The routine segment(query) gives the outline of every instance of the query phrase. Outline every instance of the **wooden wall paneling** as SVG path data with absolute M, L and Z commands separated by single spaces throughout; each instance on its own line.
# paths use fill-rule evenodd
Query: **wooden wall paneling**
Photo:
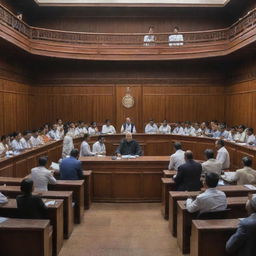
M 0 168 L 0 176 L 5 177 L 12 177 L 16 176 L 14 174 L 14 164 L 8 164 L 8 165 L 1 167 Z
M 12 93 L 4 93 L 4 100 L 3 98 L 4 106 L 4 117 L 3 121 L 4 125 L 4 131 L 5 133 L 9 133 L 15 131 L 16 131 L 17 127 L 17 118 L 16 120 L 17 114 L 17 98 L 16 94 Z
M 32 155 L 32 156 L 27 158 L 27 164 L 28 172 L 30 173 L 32 168 L 36 167 L 37 165 L 38 167 L 38 159 L 37 159 L 36 155 Z
M 15 177 L 24 177 L 30 173 L 30 169 L 29 171 L 28 169 L 27 159 L 23 159 L 16 161 L 15 168 Z
M 1 78 L 0 81 L 0 121 L 1 119 L 0 124 L 0 134 L 4 134 L 5 130 L 3 129 L 5 128 L 4 121 L 4 99 L 3 84 Z
M 119 85 L 121 86 L 116 86 L 116 121 L 117 119 L 116 126 L 118 131 L 120 131 L 121 126 L 125 120 L 126 117 L 130 117 L 132 120 L 136 125 L 136 129 L 139 131 L 143 131 L 142 116 L 142 109 L 143 109 L 142 105 L 143 103 L 141 99 L 142 99 L 142 90 L 141 86 L 137 85 L 136 86 L 130 85 Z M 122 104 L 122 98 L 125 96 L 127 87 L 130 87 L 131 91 L 131 95 L 135 98 L 135 103 L 133 107 L 128 109 L 129 108 L 125 108 Z

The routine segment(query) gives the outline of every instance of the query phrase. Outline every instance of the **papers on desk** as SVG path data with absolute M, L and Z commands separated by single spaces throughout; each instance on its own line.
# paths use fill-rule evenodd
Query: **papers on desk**
M 47 207 L 50 206 L 54 206 L 56 202 L 55 200 L 53 200 L 45 202 L 45 204 Z
M 60 170 L 60 167 L 58 163 L 52 162 L 50 168 L 54 169 L 55 170 Z
M 248 184 L 246 184 L 243 186 L 251 190 L 256 190 L 256 187 L 254 185 Z
M 8 220 L 8 218 L 0 217 L 0 223 L 2 223 L 7 220 Z
M 218 186 L 224 186 L 225 185 L 223 180 L 219 180 L 218 182 Z
M 238 142 L 237 145 L 246 146 L 247 144 L 246 143 L 242 143 Z
M 98 157 L 105 157 L 105 155 L 95 155 Z
M 134 159 L 140 157 L 137 155 L 122 155 L 122 158 L 125 159 Z
M 220 176 L 222 177 L 222 178 L 227 181 L 233 181 L 235 177 L 236 172 L 225 172 L 225 174 Z

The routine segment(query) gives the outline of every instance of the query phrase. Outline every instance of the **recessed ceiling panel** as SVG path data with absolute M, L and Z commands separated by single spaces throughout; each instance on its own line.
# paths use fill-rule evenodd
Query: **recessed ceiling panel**
M 35 0 L 39 5 L 44 6 L 91 6 L 89 5 L 98 6 L 96 5 L 103 6 L 120 6 L 125 5 L 125 6 L 129 5 L 133 6 L 150 5 L 157 6 L 157 5 L 161 6 L 166 5 L 164 6 L 177 7 L 198 7 L 196 6 L 205 7 L 222 7 L 226 5 L 230 0 Z

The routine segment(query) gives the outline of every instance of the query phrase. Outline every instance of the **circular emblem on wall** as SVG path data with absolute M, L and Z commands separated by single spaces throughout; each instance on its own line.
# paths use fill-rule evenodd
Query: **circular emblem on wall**
M 130 94 L 130 89 L 131 88 L 127 87 L 126 94 L 122 99 L 122 105 L 127 108 L 130 108 L 134 106 L 135 101 L 134 97 Z

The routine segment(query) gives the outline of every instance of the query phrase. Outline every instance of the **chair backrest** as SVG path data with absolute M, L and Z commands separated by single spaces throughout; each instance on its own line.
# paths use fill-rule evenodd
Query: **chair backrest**
M 226 210 L 218 211 L 208 212 L 200 213 L 198 214 L 197 219 L 205 220 L 210 219 L 226 219 L 228 215 L 228 213 L 232 210 L 230 209 L 224 209 Z

